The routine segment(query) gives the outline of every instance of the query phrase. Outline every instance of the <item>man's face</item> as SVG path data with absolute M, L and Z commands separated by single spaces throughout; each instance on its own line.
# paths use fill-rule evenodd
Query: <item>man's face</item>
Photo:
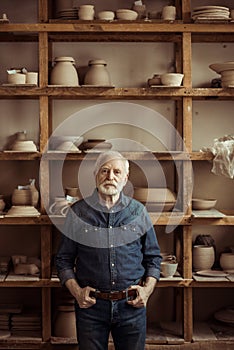
M 111 160 L 106 163 L 102 165 L 97 174 L 96 179 L 96 183 L 99 193 L 106 195 L 111 196 L 119 194 L 122 190 L 126 183 L 128 178 L 128 174 L 126 173 L 126 169 L 124 166 L 124 162 L 121 160 Z

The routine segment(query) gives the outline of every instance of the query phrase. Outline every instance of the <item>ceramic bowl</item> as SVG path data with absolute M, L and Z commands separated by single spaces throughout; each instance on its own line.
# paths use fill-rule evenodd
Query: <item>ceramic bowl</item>
M 225 271 L 232 270 L 234 270 L 234 253 L 222 253 L 220 257 L 220 264 L 221 268 Z
M 17 73 L 13 74 L 8 74 L 8 83 L 11 84 L 25 84 L 26 82 L 26 75 L 21 73 Z
M 115 15 L 116 14 L 112 11 L 100 11 L 97 16 L 99 18 L 97 19 L 104 20 L 110 21 L 114 19 Z
M 178 264 L 179 263 L 174 263 L 166 261 L 162 261 L 161 264 L 161 272 L 163 276 L 164 277 L 168 278 L 172 278 L 175 274 L 177 270 Z
M 192 201 L 192 209 L 197 210 L 207 210 L 211 209 L 216 205 L 217 201 L 216 199 L 203 199 L 193 198 Z
M 116 15 L 117 19 L 124 20 L 136 20 L 138 16 L 138 13 L 136 11 L 125 9 L 119 9 L 116 11 Z
M 164 203 L 167 202 L 175 203 L 176 199 L 175 195 L 170 189 L 166 188 L 146 188 L 140 187 L 134 189 L 134 198 L 142 202 Z
M 161 75 L 161 81 L 163 85 L 170 86 L 180 86 L 182 82 L 184 75 L 185 74 L 177 73 L 166 73 Z

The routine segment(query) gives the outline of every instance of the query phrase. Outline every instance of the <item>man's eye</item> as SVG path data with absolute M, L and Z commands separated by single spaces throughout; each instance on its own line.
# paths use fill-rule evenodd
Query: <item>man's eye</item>
M 121 174 L 121 171 L 119 170 L 115 170 L 115 174 L 117 175 Z

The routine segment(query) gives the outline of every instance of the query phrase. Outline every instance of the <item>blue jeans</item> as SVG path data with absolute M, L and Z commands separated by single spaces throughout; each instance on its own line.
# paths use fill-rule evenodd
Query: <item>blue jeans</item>
M 125 299 L 117 301 L 113 301 L 97 299 L 96 304 L 89 308 L 85 309 L 81 308 L 76 304 L 76 321 L 79 350 L 108 350 L 108 344 L 109 334 L 111 333 L 116 350 L 145 350 L 146 326 L 146 308 L 135 308 L 127 304 Z

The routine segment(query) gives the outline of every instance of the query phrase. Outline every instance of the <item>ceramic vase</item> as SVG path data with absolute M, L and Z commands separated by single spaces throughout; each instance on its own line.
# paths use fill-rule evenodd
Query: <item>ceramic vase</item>
M 58 57 L 54 59 L 55 63 L 55 64 L 51 72 L 51 84 L 56 85 L 75 86 L 79 86 L 79 81 L 77 71 L 75 65 L 75 60 L 71 57 Z
M 29 188 L 31 192 L 31 204 L 35 207 L 37 207 L 39 199 L 39 192 L 36 187 L 35 184 L 35 179 L 30 179 L 30 183 Z
M 84 84 L 89 85 L 109 86 L 111 85 L 110 76 L 106 66 L 107 65 L 105 61 L 100 59 L 96 59 L 98 60 L 90 60 L 89 63 L 89 69 L 86 74 L 84 80 Z
M 215 254 L 214 247 L 212 246 L 199 245 L 195 245 L 194 247 L 193 245 L 193 270 L 196 271 L 211 269 L 215 261 Z

